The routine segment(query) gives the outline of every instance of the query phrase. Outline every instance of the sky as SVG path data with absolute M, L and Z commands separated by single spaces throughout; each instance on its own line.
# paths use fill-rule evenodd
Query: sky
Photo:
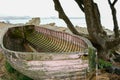
M 43 17 L 58 16 L 57 10 L 56 12 L 54 9 L 54 5 L 53 0 L 0 0 L 0 16 L 23 16 L 38 17 Z M 64 8 L 64 10 L 68 17 L 84 17 L 83 11 L 82 13 L 78 6 L 75 2 L 74 0 L 60 0 L 61 3 L 63 8 Z M 112 26 L 112 18 L 110 8 L 107 1 L 109 0 L 93 0 L 97 3 L 98 3 L 103 24 L 108 23 L 110 23 Z M 120 26 L 120 0 L 118 0 L 117 4 L 115 6 L 117 9 L 117 16 L 119 23 Z M 112 1 L 114 0 L 110 0 Z
M 57 16 L 57 12 L 54 9 L 54 5 L 53 0 L 0 0 L 0 15 L 5 16 L 3 15 L 7 16 L 5 15 L 21 16 L 35 16 L 44 17 L 53 16 Z M 75 17 L 83 16 L 83 13 L 82 13 L 77 5 L 74 0 L 69 0 L 69 3 L 68 0 L 60 0 L 61 3 L 64 9 L 64 10 L 68 16 L 77 16 Z M 103 17 L 108 16 L 107 12 L 108 13 L 110 11 L 109 6 L 107 2 L 107 0 L 94 0 L 96 3 L 97 1 L 99 6 L 100 4 L 100 9 L 102 13 L 100 14 L 104 14 Z M 120 1 L 118 0 L 118 4 L 117 2 L 116 7 L 118 8 L 118 12 L 120 12 L 120 8 L 119 10 L 120 5 Z
M 0 0 L 0 15 L 6 16 L 6 15 L 21 16 L 34 16 L 45 17 L 52 16 L 56 16 L 58 15 L 56 11 L 54 9 L 54 5 L 53 0 Z M 60 0 L 63 4 L 63 8 L 64 6 L 66 11 L 69 17 L 70 16 L 77 16 L 82 15 L 79 13 L 81 13 L 78 7 L 74 1 L 73 0 L 69 0 L 69 5 L 67 1 L 68 0 Z M 71 14 L 71 9 L 73 10 Z

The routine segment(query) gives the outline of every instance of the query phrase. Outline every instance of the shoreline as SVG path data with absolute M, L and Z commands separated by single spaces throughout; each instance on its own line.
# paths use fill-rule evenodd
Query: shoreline
M 42 20 L 40 20 L 40 18 L 38 17 L 37 18 L 32 18 L 24 23 L 17 23 L 17 24 L 14 24 L 14 23 L 7 23 L 3 21 L 2 22 L 0 21 L 0 27 L 5 27 L 5 26 L 17 26 L 17 25 L 24 25 L 28 23 L 28 24 L 38 25 L 43 27 L 49 28 L 49 29 L 53 29 L 58 31 L 68 32 L 68 33 L 72 34 L 71 31 L 67 28 L 67 26 L 58 26 L 56 23 L 56 22 L 49 22 L 45 24 L 42 23 Z M 85 33 L 85 34 L 88 34 L 87 28 L 81 25 L 81 26 L 77 26 L 76 24 L 75 28 L 78 30 L 78 32 L 80 32 L 80 33 Z M 107 32 L 108 35 L 111 35 L 114 34 L 113 31 L 107 28 L 103 27 L 103 29 Z M 48 18 L 45 18 L 45 19 L 48 19 Z M 32 21 L 32 22 L 29 22 Z M 73 19 L 75 19 L 73 18 Z M 42 18 L 41 18 L 42 19 Z M 50 18 L 51 19 L 51 18 Z M 54 19 L 54 18 L 53 18 Z M 56 19 L 56 18 L 55 18 Z M 39 19 L 39 20 L 38 19 Z M 60 19 L 61 20 L 61 19 Z M 64 22 L 63 23 L 64 23 Z M 82 26 L 82 27 L 81 27 Z
M 58 26 L 64 27 L 62 26 L 67 27 L 66 23 L 61 19 L 60 19 L 57 17 L 37 17 L 41 19 L 41 24 L 55 23 L 56 23 L 57 27 Z M 23 19 L 20 18 L 19 20 L 19 18 L 15 19 L 10 19 L 12 18 L 6 19 L 2 18 L 4 19 L 0 19 L 0 22 L 5 21 L 3 22 L 14 24 L 24 24 L 29 20 L 33 18 L 31 17 Z M 86 27 L 86 22 L 84 17 L 79 17 L 81 18 L 77 17 L 73 18 L 75 17 L 69 17 L 69 18 L 73 24 L 75 26 L 79 26 Z M 103 22 L 103 24 L 101 25 L 106 26 L 106 28 L 110 29 L 108 30 L 113 30 L 113 25 L 112 24 Z

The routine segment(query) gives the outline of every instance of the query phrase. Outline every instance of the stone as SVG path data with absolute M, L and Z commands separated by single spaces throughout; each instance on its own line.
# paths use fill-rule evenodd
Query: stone
M 55 26 L 55 23 L 50 23 L 47 25 L 54 26 Z
M 40 24 L 40 18 L 38 17 L 34 17 L 36 18 L 33 18 L 26 23 L 26 25 L 34 25 L 39 26 Z

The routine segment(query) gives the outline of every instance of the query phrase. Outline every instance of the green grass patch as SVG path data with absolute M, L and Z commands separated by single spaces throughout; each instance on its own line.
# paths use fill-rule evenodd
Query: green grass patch
M 10 65 L 11 64 L 6 61 L 5 63 L 5 67 L 8 72 L 10 73 L 14 73 L 16 70 Z
M 98 62 L 98 67 L 101 69 L 109 67 L 113 66 L 111 65 L 113 64 L 107 61 L 105 61 L 101 59 L 99 59 Z
M 9 80 L 34 80 L 30 78 L 25 75 L 22 74 L 16 70 L 11 66 L 9 62 L 6 61 L 5 63 L 5 67 L 8 72 L 9 73 L 13 76 L 9 76 L 12 78 Z

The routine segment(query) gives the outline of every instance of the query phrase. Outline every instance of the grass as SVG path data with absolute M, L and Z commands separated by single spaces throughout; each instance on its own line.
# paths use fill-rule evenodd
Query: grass
M 34 80 L 22 74 L 16 70 L 6 61 L 5 63 L 5 67 L 8 72 L 9 74 L 10 72 L 11 78 L 10 76 L 10 80 Z
M 99 62 L 98 68 L 99 67 L 101 69 L 109 67 L 111 67 L 113 65 L 109 62 L 105 61 L 101 59 L 100 58 L 98 62 Z

